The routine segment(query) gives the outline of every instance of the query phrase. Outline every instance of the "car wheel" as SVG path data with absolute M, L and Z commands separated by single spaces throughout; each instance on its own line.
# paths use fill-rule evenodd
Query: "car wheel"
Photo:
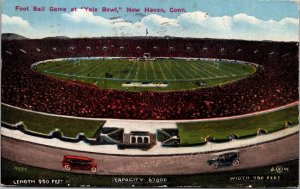
M 238 159 L 235 159 L 232 163 L 233 166 L 235 167 L 239 166 L 240 162 Z
M 212 168 L 217 169 L 219 165 L 219 164 L 215 162 L 215 163 L 212 164 Z
M 70 171 L 71 169 L 70 165 L 64 165 L 64 169 L 67 171 Z
M 95 173 L 97 170 L 97 168 L 93 167 L 91 168 L 91 172 Z

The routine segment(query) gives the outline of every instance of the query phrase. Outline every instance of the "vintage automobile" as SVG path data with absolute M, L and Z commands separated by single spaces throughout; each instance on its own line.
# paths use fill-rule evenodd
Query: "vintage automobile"
M 89 170 L 94 173 L 97 171 L 97 165 L 94 159 L 88 158 L 89 157 L 75 156 L 68 155 L 64 156 L 62 163 L 63 168 L 67 171 L 69 171 L 72 169 L 85 170 Z
M 238 158 L 239 158 L 239 153 L 237 152 L 228 152 L 226 153 L 218 154 L 213 158 L 208 160 L 208 164 L 213 168 L 216 169 L 220 166 L 232 166 L 236 167 L 239 166 L 240 162 Z

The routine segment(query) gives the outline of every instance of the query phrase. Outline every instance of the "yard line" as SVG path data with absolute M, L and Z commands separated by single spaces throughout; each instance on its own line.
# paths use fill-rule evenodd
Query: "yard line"
M 146 64 L 147 63 L 143 62 L 144 69 L 146 78 L 146 80 L 148 80 L 147 71 Z
M 46 73 L 49 73 L 57 75 L 70 77 L 70 76 L 78 78 L 88 78 L 99 79 L 103 79 L 98 77 L 83 76 L 70 74 L 66 74 L 54 72 L 49 71 L 45 70 Z
M 96 70 L 98 69 L 94 70 L 97 72 L 93 72 L 93 75 L 100 77 L 99 78 L 101 78 L 101 77 L 98 76 L 100 76 L 102 75 L 100 74 L 104 72 L 103 71 L 101 71 L 108 67 L 109 70 L 110 68 L 110 67 L 113 63 L 113 67 L 116 63 L 117 62 L 108 62 L 104 61 L 105 63 L 101 65 L 100 64 L 100 69 Z M 105 79 L 105 76 L 102 76 L 103 79 L 104 77 Z
M 157 78 L 155 70 L 153 65 L 153 61 L 150 62 L 151 66 L 152 69 L 154 74 L 155 80 L 157 80 Z
M 236 68 L 230 71 L 232 72 L 230 73 L 234 74 L 232 76 L 240 75 L 246 73 L 242 70 L 237 69 L 239 68 L 236 69 Z M 231 65 L 229 64 L 233 64 L 232 65 L 236 63 L 232 63 L 224 62 L 226 63 L 222 64 L 222 69 L 224 69 L 228 70 Z
M 198 78 L 203 79 L 204 77 L 204 76 L 200 74 L 199 76 L 199 72 L 205 73 L 203 72 L 196 67 L 191 63 L 190 66 L 193 68 L 190 68 L 190 71 L 193 72 L 195 77 L 193 78 Z M 197 70 L 200 72 L 195 71 Z
M 186 70 L 184 66 L 185 62 L 182 66 L 181 64 L 183 63 L 175 63 L 180 65 L 181 66 L 175 65 L 177 66 L 182 70 L 188 74 L 191 78 L 191 79 L 196 78 L 192 75 L 191 74 L 191 73 Z
M 178 68 L 177 63 L 171 63 L 176 65 L 173 65 L 173 66 L 176 70 L 183 78 L 184 79 L 186 79 L 186 77 L 180 72 Z
M 215 77 L 219 77 L 219 76 L 204 68 L 202 67 L 204 66 L 200 66 L 199 63 L 196 63 L 195 66 L 196 66 L 205 72 L 209 73 L 209 74 L 214 76 Z M 209 78 L 209 77 L 208 76 L 208 78 Z
M 67 66 L 74 63 L 73 62 L 72 60 L 70 63 L 65 64 L 61 66 L 54 66 L 46 70 L 48 71 L 55 70 L 53 69 L 61 68 Z M 47 63 L 46 61 L 45 64 Z
M 73 66 L 72 64 L 69 68 L 68 66 L 65 70 L 59 71 L 62 73 L 70 73 L 70 71 L 71 71 L 78 68 L 80 65 L 81 64 L 77 65 L 75 65 L 79 63 L 72 62 Z
M 210 71 L 215 73 L 216 75 L 217 73 L 216 77 L 225 77 L 228 75 L 226 74 L 220 70 L 216 68 L 211 66 L 210 64 L 212 63 L 208 62 L 209 63 L 203 63 L 207 65 L 207 67 L 202 68 L 208 71 L 209 69 Z M 220 74 L 222 75 L 217 75 Z
M 210 74 L 205 72 L 197 67 L 195 64 L 196 63 L 191 63 L 191 65 L 193 68 L 195 68 L 191 70 L 193 70 L 196 74 L 197 72 L 198 77 L 200 72 L 202 76 L 202 79 L 208 77 L 206 76 L 210 76 Z M 194 71 L 195 70 L 194 69 L 197 70 L 199 72 Z
M 98 66 L 97 64 L 96 67 L 90 69 L 86 74 L 87 75 L 91 75 L 95 73 L 99 67 L 104 65 L 107 63 L 104 61 L 99 63 L 98 62 Z
M 137 69 L 134 80 L 137 80 L 139 73 L 140 68 L 140 64 L 138 62 L 137 64 Z
M 135 62 L 133 62 L 131 67 L 130 71 L 129 71 L 127 76 L 126 79 L 128 79 L 133 69 Z
M 121 70 L 119 68 L 119 64 L 121 64 L 121 63 L 116 61 L 114 65 L 111 70 L 108 71 L 111 73 L 112 73 L 112 76 L 116 70 Z M 114 76 L 113 78 L 115 78 Z
M 121 75 L 121 71 L 124 71 L 125 67 L 127 66 L 128 62 L 125 62 L 127 63 L 123 63 L 125 64 L 123 68 L 121 69 L 123 70 L 119 70 L 119 74 L 114 78 L 121 79 L 119 78 Z
M 177 80 L 175 76 L 167 66 L 164 61 L 163 63 L 162 61 L 162 63 L 167 69 L 172 76 L 173 76 L 174 80 Z
M 62 76 L 71 76 L 68 74 L 64 74 L 50 71 L 46 70 L 44 70 L 45 73 L 49 73 Z
M 161 63 L 157 63 L 159 67 L 161 73 L 165 81 L 167 79 L 164 73 L 160 64 Z
M 104 62 L 99 63 L 99 65 L 98 65 L 92 70 L 90 71 L 92 72 L 88 72 L 87 75 L 91 75 L 89 76 L 94 75 L 94 73 L 96 73 L 100 70 L 96 70 L 101 66 L 101 67 L 104 66 L 106 63 L 106 61 L 102 61 Z M 100 69 L 101 70 L 104 68 Z
M 223 72 L 227 72 L 229 74 L 233 76 L 235 76 L 235 74 L 233 74 L 233 73 L 226 70 L 222 69 Z M 214 68 L 216 67 L 212 66 L 209 62 L 209 66 L 213 68 Z M 220 64 L 220 63 L 219 62 L 219 64 Z M 226 75 L 227 75 L 227 74 L 226 73 Z
M 115 61 L 115 62 L 110 63 L 109 67 L 108 68 L 107 73 L 111 73 L 113 75 L 115 70 L 119 68 L 119 66 L 118 68 L 119 62 Z M 113 63 L 113 65 L 111 64 Z
M 80 75 L 83 74 L 88 70 L 91 69 L 91 66 L 89 65 L 84 69 L 79 70 L 76 74 L 76 72 L 72 74 Z M 97 61 L 94 61 L 90 62 L 84 62 L 87 64 L 92 64 L 99 63 Z
M 196 67 L 200 70 L 207 75 L 212 76 L 217 76 L 213 73 L 212 73 L 209 71 L 203 68 L 203 65 L 199 65 L 201 64 L 205 64 L 201 62 L 195 62 L 194 65 Z

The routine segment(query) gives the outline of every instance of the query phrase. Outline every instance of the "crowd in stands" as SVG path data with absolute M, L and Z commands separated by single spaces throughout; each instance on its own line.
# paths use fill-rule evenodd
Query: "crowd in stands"
M 101 39 L 58 39 L 2 41 L 2 97 L 1 102 L 27 109 L 56 114 L 89 117 L 133 119 L 190 119 L 232 116 L 278 107 L 298 100 L 298 43 L 237 41 L 231 40 L 211 40 L 171 38 L 167 39 L 163 38 L 144 39 L 130 38 L 105 38 Z M 80 56 L 131 56 L 140 57 L 145 51 L 152 55 L 168 57 L 203 57 L 242 60 L 256 63 L 262 66 L 258 68 L 256 73 L 245 79 L 228 84 L 207 88 L 193 90 L 172 92 L 130 92 L 101 89 L 97 87 L 76 82 L 66 81 L 42 75 L 31 70 L 30 65 L 38 61 L 47 59 Z

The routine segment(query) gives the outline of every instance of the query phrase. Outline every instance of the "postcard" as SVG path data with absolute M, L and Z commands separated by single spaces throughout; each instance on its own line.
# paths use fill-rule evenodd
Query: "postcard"
M 299 90 L 299 25 L 298 2 L 285 0 L 143 0 L 3 0 L 1 18 L 1 185 L 16 187 L 190 187 L 213 188 L 294 187 L 299 186 Z

